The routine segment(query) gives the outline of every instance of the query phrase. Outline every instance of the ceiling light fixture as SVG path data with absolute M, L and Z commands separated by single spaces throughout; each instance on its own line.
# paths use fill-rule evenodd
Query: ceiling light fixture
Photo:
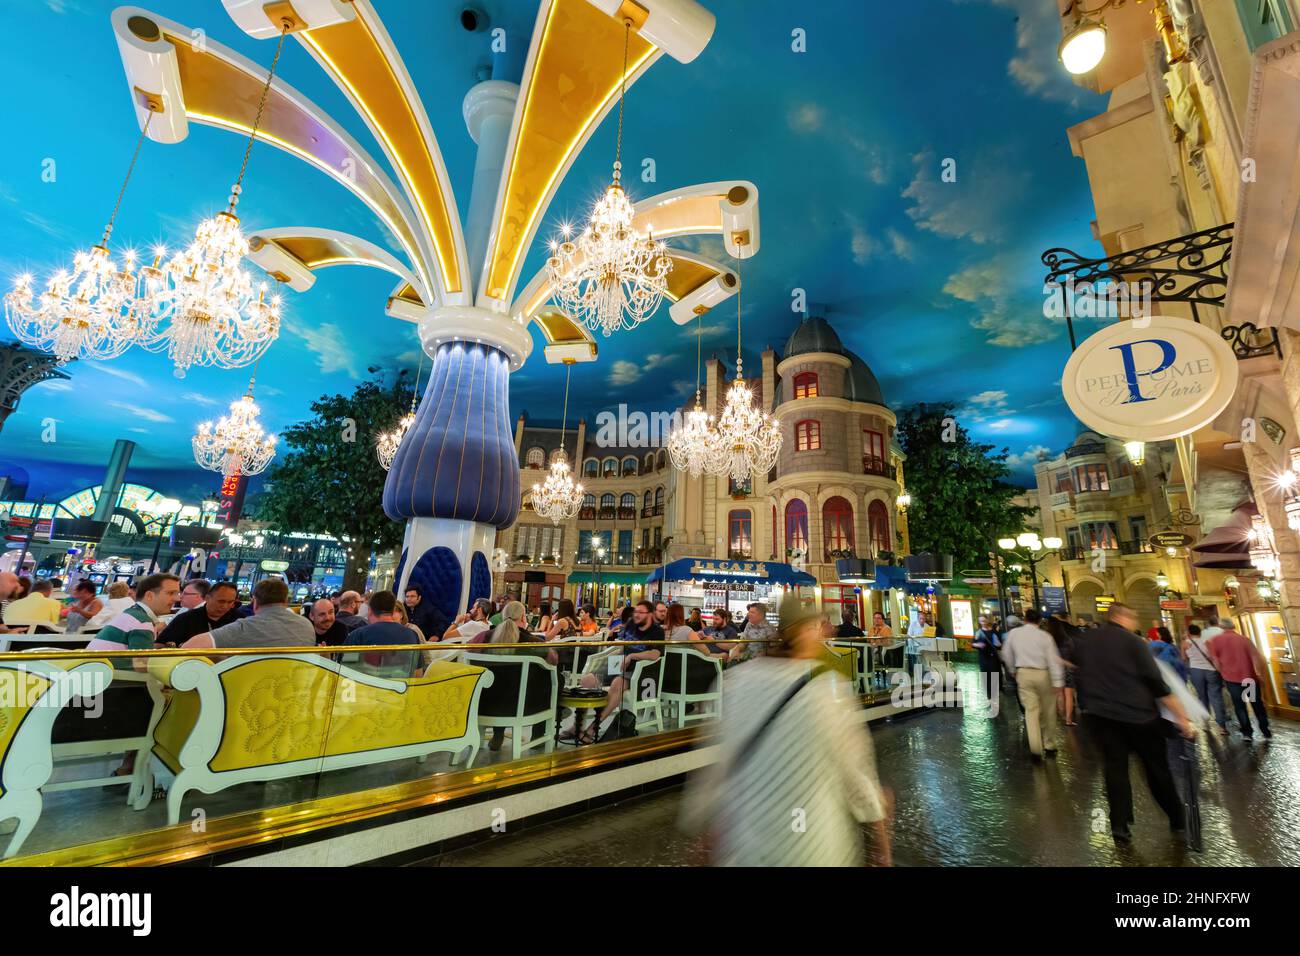
M 220 472 L 227 477 L 260 474 L 274 457 L 277 438 L 273 435 L 266 435 L 258 419 L 260 409 L 253 400 L 256 369 L 254 369 L 245 395 L 231 404 L 229 416 L 223 417 L 214 425 L 210 422 L 202 423 L 192 439 L 192 446 L 196 464 L 205 469 Z
M 380 434 L 376 444 L 376 454 L 383 470 L 388 471 L 405 436 L 415 421 L 415 415 L 419 394 L 419 384 L 422 371 L 423 350 L 421 350 L 415 385 L 408 412 L 400 418 L 392 430 Z
M 566 381 L 560 445 L 552 460 L 549 474 L 543 484 L 534 483 L 532 487 L 532 509 L 541 517 L 550 519 L 555 523 L 572 518 L 578 514 L 585 496 L 583 484 L 574 482 L 564 446 L 567 422 L 567 405 L 571 370 L 574 363 L 574 359 L 565 359 Z
M 702 313 L 697 313 L 697 380 L 694 408 L 687 413 L 681 426 L 673 430 L 667 441 L 667 448 L 674 467 L 696 478 L 707 471 L 717 442 L 712 415 L 704 410 L 701 400 Z
M 651 234 L 640 235 L 635 228 L 633 206 L 621 184 L 621 147 L 631 19 L 625 19 L 625 42 L 623 71 L 620 86 L 618 133 L 611 185 L 596 203 L 582 233 L 574 239 L 567 223 L 560 231 L 564 241 L 552 240 L 547 266 L 553 294 L 565 311 L 592 331 L 600 330 L 605 337 L 618 330 L 630 330 L 649 318 L 661 304 L 673 264 L 663 243 L 655 240 Z
M 142 338 L 141 311 L 137 303 L 137 293 L 150 287 L 145 280 L 134 272 L 135 253 L 127 251 L 119 268 L 107 248 L 118 212 L 155 111 L 150 108 L 112 211 L 99 243 L 74 255 L 72 271 L 60 270 L 48 280 L 46 290 L 34 301 L 31 275 L 20 275 L 13 290 L 4 296 L 4 312 L 11 331 L 23 343 L 54 355 L 60 364 L 77 358 L 99 360 L 117 358 Z
M 199 224 L 192 243 L 166 263 L 162 270 L 166 286 L 154 298 L 155 320 L 171 320 L 142 344 L 151 351 L 165 351 L 175 365 L 175 376 L 182 379 L 191 365 L 237 368 L 256 361 L 277 338 L 280 330 L 279 296 L 267 300 L 265 283 L 254 293 L 252 279 L 240 264 L 250 249 L 235 212 L 242 190 L 242 184 L 284 43 L 292 24 L 284 19 L 272 64 L 265 82 L 239 172 L 225 210 Z

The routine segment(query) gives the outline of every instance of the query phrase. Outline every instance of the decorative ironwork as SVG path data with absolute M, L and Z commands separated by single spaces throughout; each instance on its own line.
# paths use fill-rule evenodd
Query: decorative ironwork
M 1273 354 L 1280 358 L 1282 357 L 1280 342 L 1276 328 L 1268 327 L 1261 329 L 1252 323 L 1247 322 L 1237 326 L 1228 326 L 1221 329 L 1221 336 L 1228 342 L 1238 359 L 1245 359 Z
M 1072 317 L 1073 296 L 1087 296 L 1093 299 L 1109 298 L 1116 283 L 1138 290 L 1127 294 L 1129 301 L 1176 302 L 1190 304 L 1194 320 L 1200 322 L 1198 306 L 1223 307 L 1226 298 L 1228 283 L 1228 265 L 1231 257 L 1235 223 L 1226 223 L 1215 227 L 1100 259 L 1089 258 L 1064 248 L 1048 249 L 1041 258 L 1048 271 L 1044 281 L 1048 287 L 1065 290 L 1065 311 L 1072 347 L 1076 346 Z
M 1107 447 L 1105 443 L 1091 442 L 1086 442 L 1071 446 L 1066 450 L 1065 455 L 1067 458 L 1071 458 L 1089 455 L 1107 454 Z
M 18 342 L 0 343 L 0 430 L 5 419 L 17 409 L 22 394 L 36 384 L 53 379 L 69 379 L 69 375 L 59 369 L 55 355 L 32 349 Z

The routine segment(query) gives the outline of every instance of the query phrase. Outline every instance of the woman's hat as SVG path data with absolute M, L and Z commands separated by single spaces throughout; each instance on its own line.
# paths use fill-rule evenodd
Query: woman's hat
M 805 604 L 796 593 L 788 593 L 783 597 L 779 607 L 779 630 L 783 637 L 792 632 L 801 625 L 811 620 L 816 620 L 820 618 L 821 614 L 814 604 Z

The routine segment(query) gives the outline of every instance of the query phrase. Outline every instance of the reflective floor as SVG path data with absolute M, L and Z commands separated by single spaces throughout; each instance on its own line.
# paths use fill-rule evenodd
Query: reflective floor
M 997 719 L 958 710 L 938 710 L 873 726 L 881 779 L 897 799 L 892 831 L 895 865 L 1102 866 L 1178 865 L 1195 866 L 1300 865 L 1300 725 L 1275 719 L 1273 741 L 1246 744 L 1235 731 L 1229 739 L 1202 734 L 1199 741 L 1204 851 L 1194 854 L 1171 838 L 1166 819 L 1149 795 L 1136 761 L 1132 767 L 1136 820 L 1131 847 L 1116 847 L 1109 834 L 1100 764 L 1079 727 L 1066 728 L 1058 758 L 1037 766 L 1029 761 L 1020 713 L 1013 701 Z M 445 855 L 423 865 L 467 866 L 694 865 L 705 861 L 701 842 L 677 830 L 678 789 L 593 811 L 584 817 L 494 837 L 490 842 Z

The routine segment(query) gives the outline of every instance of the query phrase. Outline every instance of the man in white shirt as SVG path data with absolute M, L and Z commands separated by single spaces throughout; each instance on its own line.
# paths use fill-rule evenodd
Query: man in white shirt
M 459 615 L 453 625 L 442 635 L 425 635 L 431 641 L 436 641 L 457 638 L 471 639 L 484 632 L 490 630 L 489 618 L 495 611 L 493 603 L 486 599 L 477 599 L 468 614 Z
M 1003 662 L 1015 675 L 1020 700 L 1024 710 L 1025 723 L 1032 758 L 1037 764 L 1045 756 L 1056 756 L 1056 690 L 1064 687 L 1064 668 L 1054 641 L 1048 633 L 1040 628 L 1041 614 L 1035 607 L 1025 613 L 1025 624 L 1010 631 L 1007 635 L 1003 648 Z

